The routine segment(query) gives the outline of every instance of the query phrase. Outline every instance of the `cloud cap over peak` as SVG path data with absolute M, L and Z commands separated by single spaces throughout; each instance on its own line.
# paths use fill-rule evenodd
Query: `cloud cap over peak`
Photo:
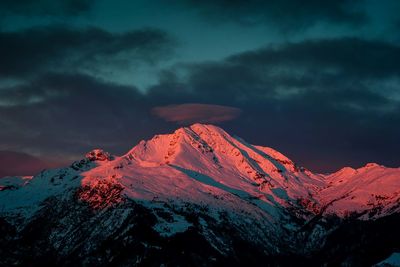
M 241 111 L 239 108 L 232 107 L 219 105 L 215 105 L 195 103 L 187 103 L 185 104 L 164 106 L 156 107 L 152 109 L 153 114 L 167 121 L 171 122 L 175 122 L 181 124 L 189 124 L 198 122 L 201 123 L 215 123 L 233 120 L 240 115 Z

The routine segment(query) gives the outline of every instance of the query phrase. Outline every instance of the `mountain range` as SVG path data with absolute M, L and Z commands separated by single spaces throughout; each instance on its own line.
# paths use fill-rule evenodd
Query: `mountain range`
M 83 159 L 63 168 L 45 170 L 32 177 L 7 177 L 0 179 L 0 265 L 5 266 L 373 266 L 391 266 L 383 260 L 400 252 L 400 168 L 388 168 L 372 162 L 358 169 L 346 167 L 332 174 L 319 174 L 302 167 L 274 149 L 250 144 L 214 125 L 195 124 L 177 129 L 174 133 L 154 136 L 151 140 L 142 141 L 124 155 L 115 156 L 99 149 L 89 152 Z

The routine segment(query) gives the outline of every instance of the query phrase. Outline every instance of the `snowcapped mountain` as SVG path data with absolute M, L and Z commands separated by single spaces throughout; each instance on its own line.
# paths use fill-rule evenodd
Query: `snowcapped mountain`
M 320 203 L 331 203 L 327 208 L 326 212 L 334 213 L 343 216 L 350 215 L 357 216 L 362 219 L 376 218 L 400 212 L 400 168 L 389 168 L 373 163 L 369 163 L 363 167 L 356 169 L 346 167 L 333 174 L 326 175 L 324 179 L 327 185 L 318 194 L 317 198 Z
M 177 130 L 171 134 L 154 136 L 151 140 L 142 141 L 123 156 L 113 156 L 101 150 L 90 151 L 86 157 L 66 168 L 47 170 L 33 177 L 12 177 L 0 180 L 0 247 L 0 263 L 6 265 L 49 265 L 144 266 L 203 266 L 240 265 L 269 266 L 299 265 L 310 266 L 346 264 L 365 266 L 387 258 L 400 244 L 395 238 L 400 234 L 393 234 L 384 241 L 394 239 L 373 255 L 367 255 L 379 240 L 365 238 L 364 229 L 376 228 L 382 233 L 381 238 L 386 238 L 387 232 L 393 230 L 395 222 L 399 222 L 400 200 L 400 170 L 371 164 L 359 169 L 346 168 L 329 175 L 316 174 L 298 165 L 272 148 L 251 145 L 238 137 L 233 137 L 220 128 L 212 125 L 195 124 Z M 338 248 L 346 239 L 342 235 L 348 231 L 356 235 L 353 240 Z M 364 243 L 353 244 L 358 238 L 364 238 Z

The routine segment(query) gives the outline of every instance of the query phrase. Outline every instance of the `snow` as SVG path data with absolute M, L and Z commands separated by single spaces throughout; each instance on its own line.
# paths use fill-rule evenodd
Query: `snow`
M 0 191 L 7 190 L 14 190 L 22 186 L 23 186 L 27 183 L 32 179 L 32 176 L 16 176 L 12 177 L 10 176 L 8 177 L 4 177 L 0 179 Z
M 376 164 L 369 163 L 365 166 L 357 169 L 348 168 L 344 168 L 335 173 L 325 176 L 327 187 L 321 190 L 316 197 L 321 204 L 323 205 L 337 199 L 327 208 L 327 212 L 334 213 L 343 216 L 352 212 L 361 212 L 366 210 L 370 210 L 378 206 L 383 206 L 384 208 L 381 213 L 376 214 L 374 218 L 389 214 L 388 210 L 400 201 L 400 168 L 389 168 Z M 396 209 L 389 212 L 396 212 Z M 366 219 L 367 217 L 362 217 Z
M 149 207 L 155 206 L 158 201 L 172 203 L 177 206 L 182 206 L 187 203 L 202 203 L 209 208 L 209 212 L 218 220 L 219 210 L 228 211 L 233 216 L 240 216 L 244 218 L 250 214 L 254 217 L 276 225 L 283 215 L 281 208 L 296 203 L 299 198 L 306 199 L 310 206 L 327 207 L 326 212 L 346 216 L 349 212 L 367 210 L 382 204 L 387 208 L 374 216 L 397 211 L 395 205 L 400 200 L 400 169 L 381 166 L 377 164 L 367 164 L 364 168 L 354 169 L 347 167 L 329 175 L 315 174 L 301 167 L 285 156 L 272 148 L 252 145 L 238 137 L 233 137 L 220 128 L 212 125 L 195 124 L 176 130 L 173 134 L 157 135 L 150 140 L 142 141 L 124 155 L 117 157 L 98 149 L 88 153 L 85 159 L 74 163 L 71 167 L 46 171 L 32 178 L 14 177 L 0 180 L 0 213 L 17 213 L 23 216 L 31 216 L 46 198 L 87 186 L 94 188 L 99 185 L 116 184 L 122 188 L 121 196 L 142 202 Z M 173 222 L 161 222 L 157 227 L 164 230 L 165 234 L 183 231 L 191 225 L 181 217 L 175 216 Z M 82 193 L 83 201 L 100 201 L 95 195 Z M 104 199 L 113 205 L 120 195 L 112 199 Z
M 47 170 L 32 178 L 14 178 L 13 181 L 24 181 L 23 183 L 19 182 L 20 187 L 14 190 L 5 190 L 0 192 L 0 213 L 18 213 L 23 216 L 27 217 L 32 215 L 40 208 L 40 204 L 46 199 L 51 196 L 61 194 L 71 188 L 75 188 L 80 186 L 80 180 L 75 178 L 78 174 L 69 169 L 55 169 L 53 170 Z M 0 180 L 3 184 L 2 178 Z
M 400 265 L 400 253 L 392 253 L 389 257 L 375 265 L 375 267 L 381 267 L 388 266 L 399 267 Z
M 192 224 L 188 222 L 187 221 L 183 216 L 177 214 L 173 214 L 171 220 L 167 220 L 161 216 L 157 216 L 158 220 L 158 222 L 154 227 L 154 228 L 157 232 L 161 233 L 161 235 L 166 237 L 174 235 L 177 233 L 181 233 L 186 231 Z
M 113 159 L 113 155 L 112 157 L 108 152 L 106 152 L 101 149 L 94 149 L 85 155 L 85 159 L 86 158 L 91 161 L 109 161 Z

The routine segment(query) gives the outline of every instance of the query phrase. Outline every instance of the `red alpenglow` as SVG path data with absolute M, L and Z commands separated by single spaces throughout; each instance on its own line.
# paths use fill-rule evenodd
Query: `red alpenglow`
M 57 252 L 62 261 L 65 257 L 84 262 L 112 262 L 119 251 L 128 251 L 122 256 L 129 262 L 135 262 L 142 251 L 152 260 L 159 260 L 161 251 L 166 251 L 168 257 L 176 259 L 188 254 L 193 255 L 193 263 L 199 259 L 206 262 L 205 266 L 224 266 L 211 260 L 208 264 L 209 253 L 204 254 L 204 247 L 223 260 L 233 258 L 237 255 L 246 254 L 245 259 L 232 266 L 244 266 L 249 258 L 264 259 L 261 266 L 274 256 L 290 261 L 290 266 L 311 266 L 305 263 L 295 264 L 306 254 L 306 262 L 319 262 L 319 255 L 354 254 L 361 250 L 364 256 L 367 252 L 358 247 L 376 250 L 376 244 L 384 248 L 377 258 L 367 261 L 374 263 L 387 257 L 393 250 L 387 236 L 397 241 L 398 223 L 400 208 L 400 168 L 389 168 L 373 163 L 357 169 L 346 167 L 333 174 L 323 175 L 307 170 L 272 148 L 249 144 L 241 138 L 232 136 L 220 128 L 212 125 L 196 124 L 187 127 L 183 127 L 170 134 L 157 135 L 149 140 L 143 140 L 122 156 L 114 156 L 98 148 L 88 153 L 86 157 L 68 167 L 44 171 L 33 177 L 7 177 L 0 180 L 0 217 L 6 219 L 2 221 L 2 229 L 22 229 L 14 239 L 3 238 L 7 248 L 14 245 L 24 253 L 33 247 L 27 242 L 35 232 L 35 238 Z M 249 245 L 251 249 L 238 250 L 233 244 L 237 240 Z M 148 253 L 149 244 L 157 244 L 155 254 Z M 349 231 L 351 238 L 344 234 L 335 235 L 335 231 Z M 336 243 L 332 245 L 323 245 L 326 240 Z M 32 248 L 41 250 L 35 254 L 41 254 L 43 246 Z M 339 247 L 345 247 L 347 251 L 337 252 Z M 372 239 L 368 240 L 368 232 L 373 232 Z M 371 266 L 371 264 L 356 264 L 353 266 Z M 191 248 L 200 241 L 201 246 Z M 163 257 L 157 267 L 165 262 Z M 142 244 L 139 251 L 133 250 Z

